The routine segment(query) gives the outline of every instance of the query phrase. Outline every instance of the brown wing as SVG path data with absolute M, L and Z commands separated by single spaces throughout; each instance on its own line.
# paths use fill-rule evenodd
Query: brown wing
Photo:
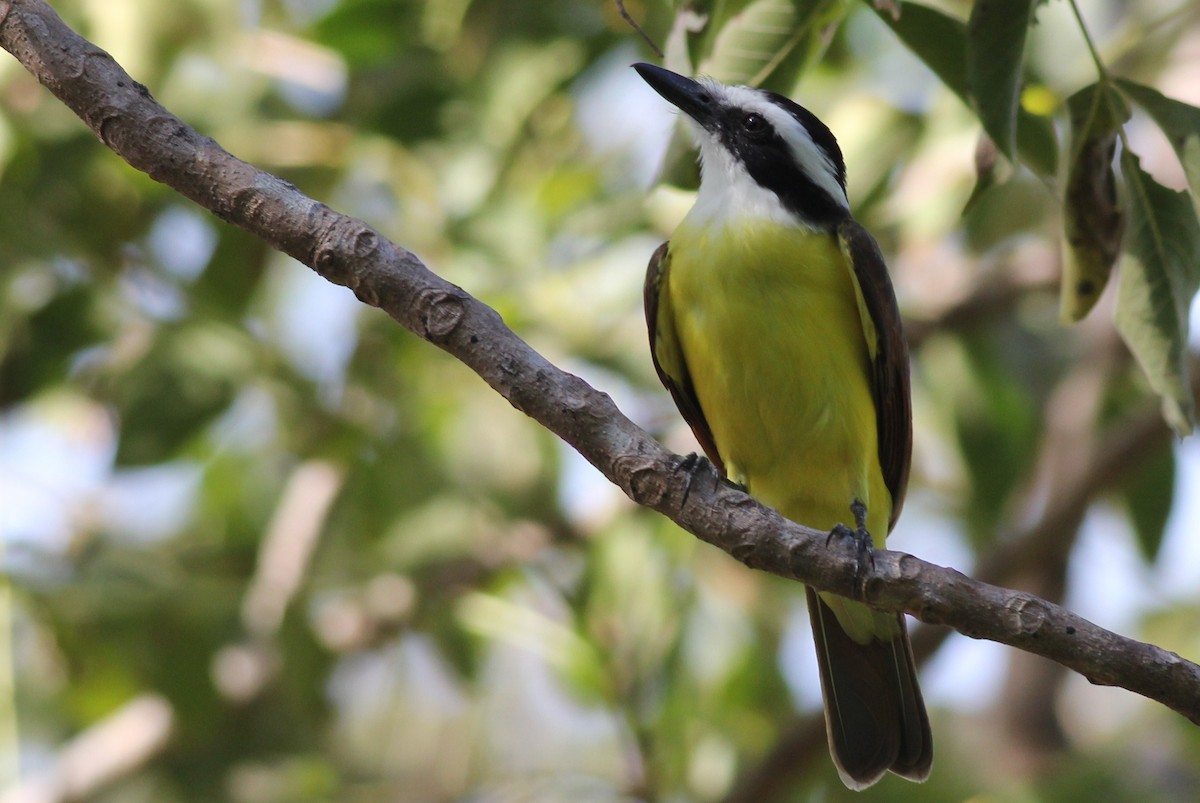
M 670 393 L 684 419 L 690 426 L 697 440 L 707 456 L 723 475 L 724 469 L 711 430 L 704 416 L 686 365 L 675 327 L 674 312 L 662 291 L 668 279 L 670 262 L 669 243 L 663 243 L 651 257 L 647 270 L 644 287 L 644 302 L 652 359 L 660 380 Z
M 912 441 L 912 419 L 908 349 L 894 292 L 884 260 L 874 239 L 861 225 L 851 219 L 839 225 L 838 233 L 842 248 L 850 257 L 865 309 L 872 322 L 876 337 L 872 367 L 872 386 L 876 410 L 879 458 L 885 482 L 892 496 L 892 509 L 888 530 L 895 524 L 902 508 L 910 469 Z

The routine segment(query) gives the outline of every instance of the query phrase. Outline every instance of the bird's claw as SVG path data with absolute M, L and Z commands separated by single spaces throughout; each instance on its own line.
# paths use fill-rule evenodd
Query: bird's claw
M 677 470 L 685 471 L 691 473 L 701 466 L 706 459 L 704 456 L 696 452 L 692 452 L 679 458 L 676 466 Z
M 676 470 L 685 472 L 687 477 L 682 500 L 682 504 L 686 504 L 687 500 L 690 495 L 693 485 L 700 476 L 718 477 L 719 473 L 709 459 L 700 453 L 693 452 L 680 458 L 675 466 Z
M 844 539 L 848 538 L 854 541 L 856 549 L 856 565 L 854 578 L 856 587 L 865 585 L 866 566 L 873 572 L 875 568 L 873 539 L 866 527 L 867 508 L 861 500 L 855 498 L 850 506 L 855 522 L 854 530 L 842 523 L 836 524 L 830 531 L 826 540 L 826 547 L 830 544 L 834 538 Z M 860 588 L 860 593 L 866 590 Z

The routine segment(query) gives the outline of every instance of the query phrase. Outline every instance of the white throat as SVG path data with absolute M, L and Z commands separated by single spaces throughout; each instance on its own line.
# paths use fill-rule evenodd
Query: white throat
M 758 184 L 749 174 L 739 160 L 709 134 L 700 129 L 696 137 L 700 152 L 701 168 L 701 182 L 696 201 L 686 218 L 690 225 L 719 228 L 733 221 L 762 220 L 789 227 L 812 228 L 786 208 L 776 194 Z
M 755 181 L 740 160 L 723 145 L 717 135 L 687 118 L 700 153 L 702 181 L 696 202 L 686 219 L 693 225 L 719 227 L 732 220 L 764 220 L 787 226 L 812 230 L 813 226 L 785 207 L 776 194 Z M 720 103 L 762 115 L 785 142 L 793 158 L 806 174 L 838 204 L 848 210 L 849 204 L 835 167 L 823 150 L 816 145 L 807 129 L 789 113 L 775 104 L 759 90 L 741 86 L 726 86 L 708 79 L 699 80 Z

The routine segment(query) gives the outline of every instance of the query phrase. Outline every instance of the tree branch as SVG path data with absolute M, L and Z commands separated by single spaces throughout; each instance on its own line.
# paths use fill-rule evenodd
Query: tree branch
M 164 109 L 107 54 L 69 29 L 43 0 L 0 0 L 0 44 L 82 119 L 108 147 L 138 169 L 305 264 L 330 281 L 350 288 L 362 302 L 381 308 L 406 328 L 463 361 L 517 408 L 568 442 L 638 504 L 654 509 L 746 565 L 864 601 L 883 610 L 906 611 L 924 621 L 948 625 L 969 636 L 993 640 L 1050 658 L 1102 685 L 1117 685 L 1158 701 L 1200 724 L 1200 667 L 1171 652 L 1112 633 L 1060 607 L 1027 594 L 995 587 L 896 551 L 877 551 L 872 566 L 858 566 L 852 544 L 826 543 L 826 534 L 788 521 L 719 478 L 706 461 L 685 461 L 670 453 L 620 413 L 609 397 L 572 375 L 560 371 L 508 329 L 494 310 L 429 271 L 419 260 L 360 221 L 338 213 L 302 194 L 291 184 L 240 161 Z

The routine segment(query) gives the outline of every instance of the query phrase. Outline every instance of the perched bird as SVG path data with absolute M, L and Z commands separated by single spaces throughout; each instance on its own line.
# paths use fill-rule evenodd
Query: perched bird
M 701 182 L 695 205 L 650 262 L 645 283 L 645 307 L 655 368 L 712 463 L 752 495 L 798 523 L 845 534 L 848 515 L 854 518 L 858 537 L 882 542 L 900 514 L 909 472 L 912 434 L 908 352 L 889 275 L 874 238 L 850 216 L 842 154 L 831 131 L 807 109 L 774 92 L 689 78 L 643 62 L 634 66 L 643 80 L 688 117 L 700 152 Z M 857 601 L 807 588 L 831 753 L 843 782 L 852 789 L 866 789 L 888 771 L 922 782 L 932 767 L 932 739 L 903 615 L 877 612 Z

